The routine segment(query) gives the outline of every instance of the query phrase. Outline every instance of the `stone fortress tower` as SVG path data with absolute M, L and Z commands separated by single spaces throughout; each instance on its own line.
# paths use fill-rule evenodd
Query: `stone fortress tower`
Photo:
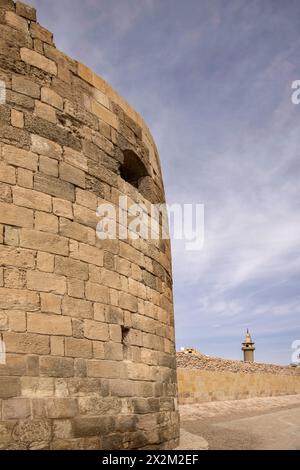
M 244 357 L 244 362 L 254 362 L 254 358 L 255 344 L 252 340 L 251 336 L 248 329 L 247 330 L 247 331 L 245 339 L 243 343 L 242 344 L 242 349 Z
M 148 212 L 152 203 L 164 202 L 165 198 L 158 154 L 149 130 L 140 116 L 102 79 L 85 66 L 66 56 L 54 46 L 52 34 L 37 23 L 35 10 L 27 5 L 9 0 L 0 0 L 0 63 L 1 97 L 6 99 L 0 104 L 0 330 L 6 349 L 6 362 L 0 365 L 0 449 L 92 449 L 171 448 L 177 445 L 179 431 L 177 405 L 176 369 L 170 244 L 168 240 L 100 240 L 96 235 L 96 207 L 106 201 L 118 208 L 119 196 L 127 196 L 131 203 L 144 203 Z

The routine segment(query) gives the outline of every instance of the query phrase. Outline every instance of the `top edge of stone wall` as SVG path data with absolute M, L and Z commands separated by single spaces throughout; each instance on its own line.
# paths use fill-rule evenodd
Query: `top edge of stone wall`
M 44 35 L 50 39 L 49 41 L 45 40 L 46 44 L 48 41 L 48 46 L 55 48 L 58 54 L 62 54 L 66 60 L 69 60 L 72 65 L 72 72 L 107 97 L 114 103 L 118 105 L 127 115 L 131 119 L 141 128 L 144 143 L 153 147 L 154 153 L 160 172 L 160 159 L 155 141 L 150 131 L 148 126 L 142 116 L 108 83 L 99 75 L 86 65 L 77 60 L 70 57 L 57 48 L 53 40 L 53 34 L 37 22 L 37 17 L 36 8 L 26 3 L 10 0 L 0 0 L 0 8 L 11 12 L 25 19 L 31 23 L 35 23 L 41 30 Z
M 285 366 L 263 363 L 252 363 L 241 361 L 212 357 L 207 356 L 200 353 L 191 355 L 181 352 L 177 352 L 176 356 L 177 358 L 177 368 L 182 369 L 187 369 L 202 370 L 220 372 L 247 373 L 251 374 L 258 373 L 265 373 L 281 375 L 293 375 L 300 376 L 300 367 Z

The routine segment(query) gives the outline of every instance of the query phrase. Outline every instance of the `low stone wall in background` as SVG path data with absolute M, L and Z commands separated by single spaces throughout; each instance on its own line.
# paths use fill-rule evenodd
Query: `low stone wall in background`
M 210 358 L 201 354 L 197 355 L 190 355 L 178 352 L 177 357 L 178 388 L 179 398 L 179 404 L 198 403 L 209 401 L 230 400 L 262 396 L 274 396 L 300 393 L 300 369 L 287 366 L 278 366 L 269 364 L 247 363 L 240 361 L 227 360 L 216 358 Z

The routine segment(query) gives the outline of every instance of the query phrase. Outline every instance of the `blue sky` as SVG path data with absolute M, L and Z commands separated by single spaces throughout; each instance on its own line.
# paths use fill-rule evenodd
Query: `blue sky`
M 158 145 L 162 162 L 168 203 L 205 203 L 205 242 L 203 251 L 187 253 L 182 242 L 173 242 L 174 285 L 177 346 L 194 346 L 206 354 L 237 359 L 241 358 L 240 344 L 246 328 L 250 328 L 257 345 L 256 359 L 261 362 L 289 363 L 291 358 L 291 342 L 300 338 L 300 292 L 299 288 L 300 260 L 299 178 L 300 174 L 300 107 L 291 103 L 291 83 L 300 77 L 300 1 L 275 0 L 99 0 L 30 0 L 38 9 L 38 17 L 41 24 L 54 32 L 57 47 L 92 68 L 114 86 L 145 118 Z

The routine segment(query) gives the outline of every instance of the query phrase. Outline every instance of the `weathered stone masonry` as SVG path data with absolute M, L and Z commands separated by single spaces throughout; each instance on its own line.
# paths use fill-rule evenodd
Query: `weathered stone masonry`
M 0 366 L 0 449 L 58 449 L 171 448 L 178 443 L 178 413 L 176 409 L 176 376 L 170 247 L 167 241 L 123 240 L 100 241 L 96 236 L 96 208 L 103 200 L 118 205 L 119 195 L 126 195 L 134 202 L 143 202 L 149 210 L 151 202 L 164 202 L 164 193 L 158 154 L 152 138 L 141 117 L 104 81 L 83 65 L 69 58 L 55 48 L 52 34 L 37 23 L 35 9 L 18 2 L 0 0 L 0 79 L 6 84 L 6 105 L 0 105 L 0 331 L 6 344 L 7 362 Z
M 226 400 L 233 400 L 264 396 L 274 396 L 300 394 L 300 369 L 289 366 L 281 366 L 270 364 L 237 361 L 211 357 L 206 356 L 200 353 L 194 355 L 182 353 L 177 353 L 178 393 L 179 403 L 184 404 L 199 403 L 211 401 Z

